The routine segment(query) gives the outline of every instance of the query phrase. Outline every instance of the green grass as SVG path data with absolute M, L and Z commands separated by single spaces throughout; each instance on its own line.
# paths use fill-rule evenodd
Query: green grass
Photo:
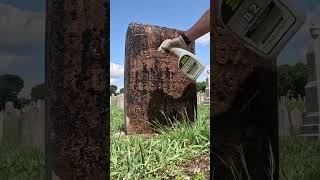
M 44 159 L 45 159 L 44 153 L 34 149 L 29 148 L 25 148 L 19 147 L 19 125 L 18 123 L 19 121 L 17 117 L 13 117 L 13 118 L 5 121 L 4 126 L 2 144 L 0 144 L 0 180 L 39 180 L 44 179 L 45 171 L 45 163 Z
M 309 137 L 284 137 L 280 139 L 279 145 L 280 149 L 279 151 L 280 155 L 280 174 L 281 180 L 320 180 L 320 170 L 319 172 L 320 164 L 320 140 L 316 139 L 313 139 Z
M 303 101 L 299 101 L 293 102 L 294 101 L 290 101 L 286 102 L 283 103 L 287 108 L 289 112 L 296 108 L 301 111 L 303 111 L 305 106 L 305 103 Z
M 44 179 L 45 168 L 44 157 L 44 153 L 32 149 L 20 148 L 15 145 L 0 145 L 0 180 L 39 180 Z
M 202 171 L 191 173 L 191 171 L 186 171 L 182 166 L 186 165 L 190 159 L 195 159 L 208 156 L 210 147 L 210 131 L 209 108 L 201 105 L 198 110 L 198 120 L 192 124 L 185 119 L 185 122 L 172 124 L 174 128 L 161 128 L 159 136 L 149 139 L 140 138 L 136 136 L 124 137 L 115 136 L 111 137 L 111 179 L 168 179 L 170 178 L 181 179 L 186 176 L 192 177 L 192 179 L 205 179 L 204 171 Z M 123 127 L 123 112 L 116 107 L 111 107 L 111 134 L 113 134 Z
M 163 128 L 159 136 L 152 139 L 144 139 L 132 136 L 130 137 L 111 137 L 111 175 L 112 179 L 167 179 L 171 178 L 178 179 L 182 179 L 187 176 L 197 180 L 205 179 L 205 175 L 204 171 L 197 171 L 189 167 L 196 167 L 203 159 L 208 158 L 209 150 L 209 139 L 210 135 L 209 128 L 209 111 L 208 107 L 201 106 L 198 110 L 198 121 L 193 124 L 186 123 L 174 124 L 174 128 Z M 280 139 L 279 147 L 280 159 L 280 180 L 320 180 L 320 175 L 319 169 L 320 165 L 320 140 L 304 137 L 284 137 Z M 20 148 L 14 145 L 0 145 L 0 180 L 36 180 L 44 179 L 44 153 L 32 149 Z M 111 107 L 111 134 L 123 129 L 123 111 L 115 107 Z M 9 128 L 15 128 L 14 122 Z

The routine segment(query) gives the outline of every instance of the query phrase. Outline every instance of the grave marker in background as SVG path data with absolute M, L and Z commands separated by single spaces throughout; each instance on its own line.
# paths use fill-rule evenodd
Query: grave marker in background
M 181 118 L 181 112 L 186 110 L 187 114 L 191 121 L 194 119 L 194 112 L 197 106 L 196 83 L 190 79 L 182 72 L 178 68 L 177 57 L 173 55 L 162 53 L 157 51 L 158 48 L 165 39 L 178 37 L 181 31 L 157 26 L 137 24 L 129 24 L 126 36 L 125 65 L 125 123 L 127 134 L 140 134 L 155 133 L 153 128 L 155 122 L 165 125 L 166 121 L 162 111 L 170 118 Z M 194 53 L 194 42 L 188 48 L 189 51 Z
M 294 108 L 290 113 L 291 124 L 294 129 L 298 130 L 300 127 L 302 123 L 302 119 L 303 115 L 301 111 L 297 108 Z M 299 98 L 300 102 L 302 101 L 301 97 L 300 100 Z
M 279 136 L 290 136 L 291 123 L 290 122 L 289 113 L 287 109 L 283 104 L 279 103 L 278 106 L 278 111 L 279 127 Z
M 320 129 L 319 131 L 320 126 L 319 113 L 320 108 L 319 103 L 320 95 L 319 97 L 320 87 L 320 82 L 319 84 L 320 78 L 320 41 L 319 34 L 314 34 L 312 30 L 311 31 L 311 36 L 315 39 L 313 43 L 308 50 L 306 54 L 307 63 L 309 68 L 308 81 L 305 87 L 305 106 L 306 110 L 305 114 L 301 128 L 301 136 L 319 136 L 320 138 Z
M 4 115 L 3 111 L 0 111 L 0 146 L 2 143 L 3 129 Z

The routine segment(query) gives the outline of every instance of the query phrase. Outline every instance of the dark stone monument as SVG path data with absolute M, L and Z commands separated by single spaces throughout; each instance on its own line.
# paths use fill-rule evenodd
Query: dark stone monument
M 126 36 L 125 65 L 125 122 L 127 134 L 150 134 L 155 133 L 154 128 L 158 124 L 167 125 L 168 121 L 164 115 L 173 120 L 182 118 L 181 113 L 186 114 L 192 122 L 194 119 L 197 102 L 196 97 L 196 83 L 187 77 L 183 72 L 178 69 L 177 57 L 171 54 L 162 53 L 157 51 L 158 48 L 165 39 L 171 39 L 177 37 L 181 31 L 157 26 L 137 24 L 129 24 Z M 188 48 L 189 52 L 194 52 L 194 42 Z
M 308 136 L 315 137 L 319 136 L 320 137 L 319 105 L 319 87 L 317 73 L 319 72 L 319 56 L 317 52 L 318 51 L 320 50 L 316 48 L 319 47 L 320 42 L 319 37 L 319 33 L 315 31 L 314 33 L 312 29 L 310 29 L 311 36 L 315 39 L 310 47 L 306 53 L 307 65 L 308 63 L 309 70 L 308 77 L 308 81 L 305 87 L 305 93 L 306 103 L 305 101 L 306 112 L 305 112 L 302 124 L 300 128 L 301 136 Z M 319 31 L 319 28 L 315 28 L 318 29 Z
M 278 147 L 277 92 L 276 63 L 275 59 L 264 59 L 248 49 L 244 47 L 241 43 L 234 39 L 230 32 L 223 28 L 217 19 L 217 7 L 215 3 L 212 3 L 211 20 L 211 72 L 211 93 L 211 125 L 213 137 L 212 142 L 212 160 L 214 169 L 212 172 L 214 180 L 233 180 L 234 178 L 230 169 L 230 165 L 242 172 L 240 179 L 248 179 L 248 175 L 252 180 L 261 180 L 278 179 Z M 242 160 L 243 157 L 246 163 Z
M 109 170 L 107 164 L 109 159 L 107 156 L 108 149 L 109 119 L 107 105 L 108 101 L 107 84 L 108 57 L 106 53 L 109 32 L 107 31 L 108 23 L 109 1 L 103 0 L 89 0 L 85 1 L 65 0 L 47 0 L 46 44 L 46 83 L 48 90 L 48 96 L 46 100 L 45 116 L 46 116 L 46 149 L 47 160 L 46 164 L 48 180 L 52 179 L 71 180 L 75 179 L 88 180 L 104 180 L 108 178 Z

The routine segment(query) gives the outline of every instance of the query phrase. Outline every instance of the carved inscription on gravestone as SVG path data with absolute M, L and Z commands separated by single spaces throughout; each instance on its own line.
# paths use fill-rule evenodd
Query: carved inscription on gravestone
M 126 36 L 125 65 L 125 121 L 127 134 L 142 134 L 155 133 L 154 128 L 156 124 L 166 125 L 168 121 L 167 118 L 173 120 L 182 118 L 181 113 L 186 114 L 192 122 L 194 118 L 196 105 L 196 86 L 195 82 L 187 77 L 183 72 L 178 69 L 177 57 L 171 54 L 163 53 L 157 51 L 158 48 L 165 39 L 178 37 L 181 31 L 172 29 L 149 25 L 135 24 L 129 24 Z M 188 48 L 189 52 L 194 52 L 194 42 Z

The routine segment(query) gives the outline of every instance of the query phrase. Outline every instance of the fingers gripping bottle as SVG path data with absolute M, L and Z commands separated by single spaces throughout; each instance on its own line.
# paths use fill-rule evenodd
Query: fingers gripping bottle
M 176 48 L 171 48 L 169 49 L 171 53 L 175 54 L 178 58 L 178 65 L 179 69 L 183 71 L 187 76 L 193 80 L 196 80 L 205 69 L 205 65 L 204 67 L 200 62 L 200 60 L 198 57 L 186 50 L 181 48 L 178 48 L 174 47 Z

